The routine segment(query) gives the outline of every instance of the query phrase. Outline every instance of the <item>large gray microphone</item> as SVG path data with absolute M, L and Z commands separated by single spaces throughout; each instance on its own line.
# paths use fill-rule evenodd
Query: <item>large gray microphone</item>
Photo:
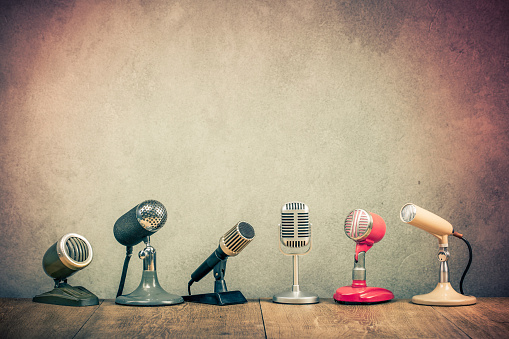
M 291 291 L 283 292 L 277 294 L 273 296 L 273 301 L 277 303 L 298 304 L 307 304 L 318 303 L 319 299 L 317 295 L 301 291 L 299 285 L 299 255 L 307 254 L 311 249 L 312 242 L 311 239 L 311 224 L 309 221 L 309 208 L 305 203 L 299 202 L 288 202 L 282 206 L 281 211 L 280 237 L 279 248 L 283 254 L 293 256 L 293 285 Z
M 122 305 L 145 306 L 152 306 L 173 305 L 181 303 L 184 301 L 180 296 L 166 292 L 160 285 L 158 281 L 156 267 L 156 251 L 150 244 L 150 236 L 155 233 L 163 227 L 167 219 L 167 211 L 163 204 L 155 200 L 146 200 L 136 206 L 124 214 L 115 222 L 113 231 L 115 237 L 118 242 L 126 247 L 126 256 L 115 302 Z M 142 241 L 146 244 L 145 249 L 139 252 L 139 258 L 143 260 L 143 272 L 141 281 L 137 289 L 131 293 L 126 295 L 122 295 L 127 273 L 129 261 L 132 254 L 133 247 Z

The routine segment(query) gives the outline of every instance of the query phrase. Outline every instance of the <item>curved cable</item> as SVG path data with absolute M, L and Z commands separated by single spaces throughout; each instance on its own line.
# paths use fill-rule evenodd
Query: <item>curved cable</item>
M 132 246 L 126 246 L 126 256 L 124 262 L 121 278 L 118 289 L 117 296 L 118 298 L 121 294 L 122 295 L 125 282 L 127 273 L 128 266 L 131 256 L 132 256 L 133 248 Z
M 469 269 L 472 262 L 472 256 L 473 258 L 472 249 L 470 243 L 465 239 L 463 237 L 459 239 L 461 239 L 465 242 L 468 248 L 469 254 L 469 260 L 465 269 L 460 280 L 460 293 L 463 294 L 464 294 L 463 287 L 463 282 L 466 275 Z
M 472 248 L 469 242 L 464 238 L 462 234 L 455 232 L 454 231 L 453 235 L 458 238 L 464 241 L 468 248 L 469 254 L 469 260 L 465 269 L 460 280 L 460 286 L 459 284 L 461 294 L 464 294 L 463 287 L 463 285 L 464 279 L 471 265 L 473 257 Z

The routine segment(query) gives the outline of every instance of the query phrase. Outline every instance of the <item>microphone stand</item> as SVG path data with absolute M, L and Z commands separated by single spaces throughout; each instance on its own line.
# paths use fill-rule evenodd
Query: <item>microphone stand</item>
M 227 258 L 222 260 L 214 266 L 213 271 L 214 276 L 215 280 L 214 285 L 214 292 L 212 293 L 200 294 L 183 296 L 184 301 L 193 302 L 222 306 L 227 305 L 246 303 L 247 300 L 240 291 L 228 291 L 224 278 L 226 269 Z
M 319 302 L 319 297 L 315 294 L 305 292 L 300 290 L 299 281 L 299 255 L 303 255 L 301 254 L 292 254 L 293 260 L 293 283 L 291 291 L 282 292 L 277 294 L 273 296 L 273 302 L 279 303 L 292 304 L 311 304 Z M 283 254 L 288 255 L 284 251 Z M 306 254 L 309 250 L 308 251 L 303 254 Z
M 168 293 L 161 287 L 158 281 L 156 267 L 156 251 L 150 244 L 150 236 L 148 236 L 143 239 L 146 245 L 145 249 L 139 252 L 139 258 L 143 260 L 143 272 L 141 281 L 137 289 L 130 294 L 118 296 L 115 301 L 115 303 L 123 305 L 146 306 L 156 306 L 173 305 L 183 303 L 184 301 L 180 296 Z
M 446 306 L 452 306 L 471 305 L 476 303 L 476 297 L 461 294 L 455 291 L 451 285 L 449 279 L 449 271 L 448 260 L 450 256 L 448 249 L 448 240 L 446 235 L 440 237 L 435 235 L 439 240 L 439 247 L 438 258 L 440 263 L 439 278 L 439 282 L 433 291 L 427 294 L 417 295 L 412 297 L 412 302 L 416 304 Z

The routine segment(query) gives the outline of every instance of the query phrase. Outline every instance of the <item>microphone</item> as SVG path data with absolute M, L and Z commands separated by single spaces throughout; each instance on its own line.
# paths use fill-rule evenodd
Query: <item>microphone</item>
M 163 227 L 167 219 L 167 211 L 163 204 L 155 200 L 148 200 L 139 204 L 123 215 L 114 223 L 114 236 L 119 243 L 125 246 L 134 246 L 141 242 L 144 238 L 153 234 Z
M 373 245 L 373 244 L 378 242 L 384 237 L 386 230 L 386 225 L 383 219 L 379 215 L 360 209 L 356 209 L 349 214 L 345 220 L 344 229 L 345 233 L 348 237 L 356 242 L 356 249 L 355 260 L 357 261 L 360 252 L 367 252 Z
M 368 287 L 366 283 L 366 279 L 365 256 L 367 251 L 384 237 L 386 230 L 386 225 L 383 219 L 379 215 L 360 209 L 355 209 L 346 217 L 344 225 L 344 231 L 347 237 L 355 241 L 356 243 L 354 266 L 352 273 L 352 279 L 353 281 L 351 286 L 344 286 L 337 289 L 333 297 L 338 302 L 348 304 L 370 304 L 388 301 L 394 298 L 393 293 L 387 289 L 375 287 Z
M 89 306 L 98 304 L 98 297 L 83 287 L 79 286 L 74 287 L 66 283 L 67 279 L 78 271 L 86 267 L 91 263 L 93 256 L 92 247 L 86 238 L 76 233 L 70 233 L 63 236 L 47 250 L 43 257 L 42 265 L 45 272 L 48 276 L 54 279 L 55 285 L 53 290 L 33 297 L 34 302 L 71 306 Z
M 219 246 L 191 275 L 191 279 L 188 284 L 189 288 L 194 282 L 200 281 L 205 276 L 221 261 L 227 259 L 227 257 L 232 257 L 237 255 L 252 241 L 255 235 L 254 228 L 247 222 L 240 221 L 221 237 L 219 241 Z
M 227 305 L 246 303 L 247 300 L 240 291 L 228 291 L 226 285 L 224 278 L 226 269 L 226 264 L 228 257 L 232 257 L 237 255 L 254 239 L 255 233 L 253 227 L 247 222 L 240 221 L 220 238 L 218 247 L 191 275 L 191 279 L 188 283 L 188 295 L 183 297 L 185 301 L 209 304 L 222 306 Z M 191 295 L 191 285 L 195 282 L 199 281 L 211 271 L 213 269 L 215 281 L 213 293 Z
M 400 219 L 404 222 L 417 227 L 425 231 L 438 238 L 439 244 L 439 249 L 438 258 L 440 262 L 439 282 L 434 290 L 427 294 L 412 296 L 412 303 L 427 305 L 450 306 L 471 305 L 476 303 L 476 297 L 463 295 L 463 281 L 472 261 L 472 250 L 468 241 L 464 239 L 462 234 L 455 232 L 453 226 L 447 221 L 431 212 L 411 203 L 407 203 L 402 208 L 400 212 Z M 460 290 L 461 294 L 456 292 L 452 287 L 449 281 L 449 267 L 447 262 L 450 255 L 448 248 L 448 235 L 453 235 L 458 238 L 462 239 L 467 245 L 469 252 L 469 261 L 464 271 L 460 281 Z
M 299 284 L 299 260 L 297 256 L 307 254 L 311 249 L 311 225 L 309 221 L 309 208 L 305 203 L 299 202 L 288 202 L 282 206 L 281 211 L 280 237 L 279 248 L 284 255 L 289 255 L 293 256 L 293 285 L 291 291 L 283 292 L 277 294 L 273 296 L 273 302 L 279 303 L 296 304 L 307 304 L 318 303 L 319 299 L 317 295 L 301 291 Z
M 163 204 L 155 200 L 147 200 L 134 207 L 123 215 L 115 222 L 113 230 L 115 238 L 118 242 L 126 247 L 126 255 L 115 303 L 123 305 L 146 306 L 163 306 L 179 304 L 184 301 L 180 296 L 168 293 L 161 287 L 158 281 L 156 267 L 156 251 L 150 244 L 150 236 L 154 234 L 163 227 L 167 219 L 167 211 Z M 122 295 L 123 289 L 125 282 L 129 262 L 134 246 L 142 241 L 146 244 L 145 248 L 139 253 L 139 258 L 143 260 L 143 272 L 141 281 L 137 289 L 131 293 L 126 295 Z
M 281 213 L 280 236 L 280 242 L 285 248 L 294 249 L 299 249 L 309 245 L 311 240 L 311 225 L 309 222 L 309 209 L 306 204 L 297 202 L 286 203 L 282 208 Z M 307 250 L 304 254 L 308 252 L 310 248 Z

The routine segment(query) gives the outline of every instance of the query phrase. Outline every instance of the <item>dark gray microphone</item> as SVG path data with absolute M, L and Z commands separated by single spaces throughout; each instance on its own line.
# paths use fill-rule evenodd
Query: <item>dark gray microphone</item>
M 125 246 L 134 246 L 141 242 L 144 238 L 153 234 L 163 227 L 167 219 L 167 211 L 163 204 L 155 200 L 146 200 L 133 208 L 118 219 L 114 225 L 114 236 L 119 243 Z

